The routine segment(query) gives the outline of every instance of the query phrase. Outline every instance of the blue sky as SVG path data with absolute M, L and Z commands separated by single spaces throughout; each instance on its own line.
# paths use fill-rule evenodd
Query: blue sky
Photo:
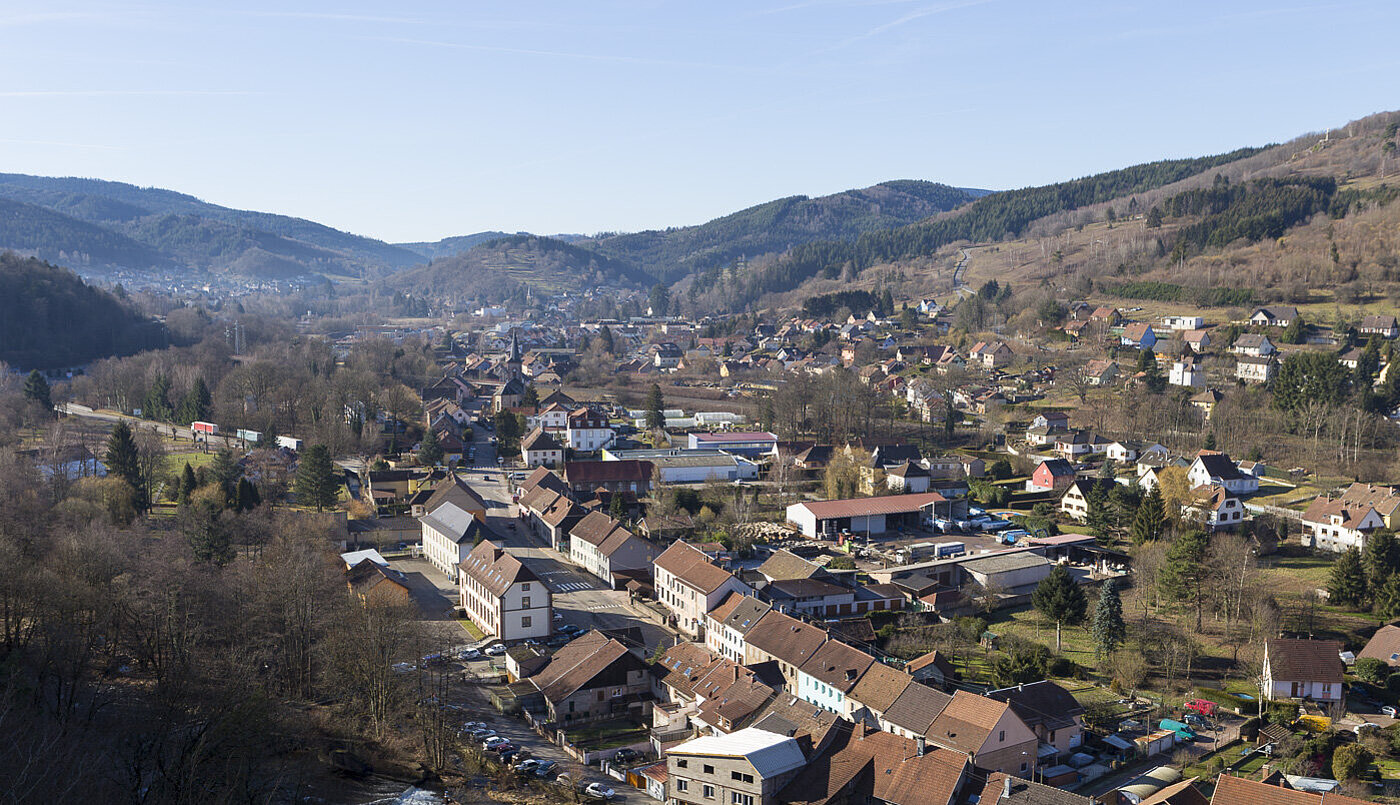
M 1290 138 L 1400 105 L 1393 34 L 1400 14 L 1397 2 L 1003 2 L 996 0 L 753 0 L 749 2 L 550 2 L 139 3 L 8 0 L 0 5 L 0 171 L 94 177 L 177 189 L 220 204 L 296 215 L 385 240 L 426 240 L 490 229 L 588 233 L 693 224 L 782 195 L 817 195 L 902 177 L 997 189 L 1040 184 L 1164 157 L 1201 155 Z

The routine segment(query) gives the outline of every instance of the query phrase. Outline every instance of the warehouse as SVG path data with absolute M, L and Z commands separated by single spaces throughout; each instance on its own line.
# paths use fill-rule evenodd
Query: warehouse
M 807 502 L 790 505 L 787 509 L 787 522 L 795 526 L 810 538 L 832 537 L 844 531 L 861 535 L 877 535 L 899 528 L 927 526 L 938 513 L 947 511 L 938 504 L 949 504 L 948 500 L 936 492 L 829 501 Z

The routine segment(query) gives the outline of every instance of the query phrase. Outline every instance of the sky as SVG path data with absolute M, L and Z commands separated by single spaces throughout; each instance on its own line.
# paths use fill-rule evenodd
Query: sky
M 1043 184 L 1156 159 L 1202 155 L 1285 140 L 1400 105 L 1400 52 L 1393 47 L 1400 2 L 1095 2 L 980 0 L 839 0 L 478 2 L 91 2 L 0 0 L 0 172 L 99 178 L 176 189 L 222 205 L 294 215 L 390 242 L 427 240 L 488 230 L 592 234 L 695 224 L 780 196 L 825 194 L 904 177 L 996 190 Z

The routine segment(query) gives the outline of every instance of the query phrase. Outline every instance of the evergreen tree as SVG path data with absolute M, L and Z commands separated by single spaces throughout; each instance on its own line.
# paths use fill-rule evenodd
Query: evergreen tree
M 209 474 L 211 483 L 221 490 L 225 508 L 232 506 L 236 501 L 237 480 L 242 476 L 242 470 L 230 449 L 226 447 L 219 449 L 209 467 Z
M 1093 482 L 1086 496 L 1086 525 L 1090 533 L 1101 542 L 1111 542 L 1113 525 L 1112 515 L 1109 509 L 1109 494 L 1114 483 L 1100 478 Z
M 627 510 L 623 494 L 619 491 L 612 491 L 611 496 L 609 510 L 609 515 L 615 520 L 621 522 L 626 518 Z
M 196 476 L 194 471 L 188 461 L 184 466 L 177 493 L 177 502 L 182 505 L 189 503 L 192 494 L 198 487 Z
M 1206 560 L 1208 547 L 1208 537 L 1203 531 L 1193 530 L 1176 537 L 1168 550 L 1158 583 L 1168 599 L 1191 608 L 1195 614 L 1195 628 L 1198 633 L 1202 629 L 1208 572 Z
M 1165 390 L 1167 383 L 1167 379 L 1161 372 L 1153 351 L 1149 350 L 1142 350 L 1142 356 L 1148 360 L 1139 362 L 1145 388 L 1151 393 L 1159 394 Z
M 661 389 L 658 384 L 653 383 L 647 399 L 646 425 L 648 429 L 657 429 L 664 428 L 665 424 L 664 408 L 665 404 Z
M 1213 431 L 1209 431 L 1203 445 L 1204 449 L 1207 450 L 1213 451 L 1217 449 L 1217 444 L 1215 435 Z
M 207 421 L 211 414 L 212 406 L 212 398 L 209 390 L 202 377 L 197 377 L 181 400 L 176 416 L 176 421 L 186 426 L 195 421 Z
M 338 497 L 338 485 L 328 448 L 323 443 L 312 446 L 303 452 L 296 474 L 294 485 L 299 504 L 303 506 L 314 506 L 318 512 L 335 505 Z
M 154 421 L 168 421 L 172 419 L 174 414 L 169 400 L 170 388 L 170 379 L 163 373 L 158 373 L 148 388 L 143 403 L 143 418 Z
M 1118 580 L 1110 577 L 1101 588 L 1100 596 L 1093 614 L 1092 629 L 1096 655 L 1100 661 L 1112 654 L 1126 639 L 1126 626 L 1123 618 L 1121 598 L 1118 589 Z
M 227 522 L 220 516 L 221 512 L 211 503 L 201 502 L 190 506 L 182 507 L 179 524 L 189 543 L 197 561 L 224 565 L 234 558 L 232 542 Z
M 108 473 L 125 481 L 133 491 L 137 511 L 142 511 L 145 497 L 143 493 L 144 486 L 140 465 L 139 454 L 132 430 L 125 421 L 120 421 L 113 429 L 108 440 L 104 458 Z
M 1380 354 L 1379 337 L 1373 335 L 1368 341 L 1367 346 L 1362 355 L 1357 362 L 1353 381 L 1355 388 L 1363 390 L 1370 390 L 1380 369 L 1381 358 Z
M 1056 564 L 1048 576 L 1039 583 L 1032 595 L 1032 603 L 1044 616 L 1056 623 L 1056 652 L 1059 653 L 1061 648 L 1062 626 L 1067 623 L 1073 625 L 1082 621 L 1087 611 L 1087 600 L 1082 590 L 1063 564 Z
M 1302 320 L 1301 316 L 1295 315 L 1288 325 L 1283 331 L 1281 337 L 1282 342 L 1288 344 L 1302 344 L 1305 339 L 1305 326 Z
M 1330 602 L 1344 607 L 1359 608 L 1366 600 L 1366 579 L 1361 555 L 1357 548 L 1353 547 L 1346 550 L 1334 563 L 1330 574 L 1328 588 Z
M 613 336 L 609 328 L 606 325 L 600 328 L 598 335 L 598 340 L 601 345 L 603 350 L 610 355 L 615 354 L 615 346 Z
M 444 452 L 435 431 L 430 427 L 426 431 L 419 445 L 418 458 L 421 463 L 427 466 L 435 466 L 443 460 Z
M 521 401 L 522 406 L 533 410 L 537 410 L 540 402 L 539 394 L 536 387 L 533 383 L 527 386 Z
M 1400 550 L 1393 532 L 1388 529 L 1379 529 L 1368 537 L 1362 550 L 1362 559 L 1368 588 L 1373 594 L 1378 591 L 1382 583 L 1399 569 Z
M 1393 573 L 1377 586 L 1371 586 L 1371 592 L 1373 603 L 1372 612 L 1388 622 L 1400 618 L 1400 573 Z
M 237 486 L 236 505 L 237 511 L 250 511 L 260 505 L 261 499 L 256 487 L 246 478 L 240 478 Z
M 33 401 L 49 415 L 53 416 L 53 405 L 51 395 L 51 389 L 46 379 L 38 370 L 34 368 L 27 377 L 23 387 L 23 396 L 27 399 Z
M 1166 520 L 1165 506 L 1159 487 L 1155 485 L 1139 505 L 1132 524 L 1131 535 L 1134 544 L 1139 545 L 1155 541 L 1161 538 Z

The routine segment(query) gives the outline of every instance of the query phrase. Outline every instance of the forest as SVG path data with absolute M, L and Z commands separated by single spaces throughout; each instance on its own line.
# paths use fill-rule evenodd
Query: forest
M 49 368 L 73 366 L 113 355 L 130 355 L 142 350 L 160 349 L 169 343 L 165 328 L 114 296 L 87 284 L 70 270 L 10 253 L 0 253 L 0 360 L 21 368 Z

